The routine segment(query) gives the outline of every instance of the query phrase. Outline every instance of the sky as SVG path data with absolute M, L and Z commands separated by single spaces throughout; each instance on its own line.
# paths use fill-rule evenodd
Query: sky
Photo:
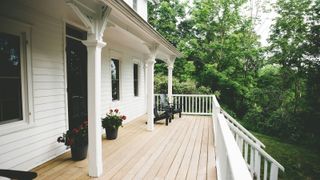
M 270 29 L 272 25 L 274 22 L 273 20 L 276 18 L 277 14 L 273 8 L 272 9 L 271 5 L 276 3 L 276 0 L 250 0 L 249 2 L 251 3 L 251 7 L 253 7 L 253 11 L 257 14 L 260 19 L 260 21 L 256 22 L 255 30 L 258 35 L 260 35 L 260 41 L 263 46 L 269 45 L 268 44 L 267 40 L 270 34 Z M 267 10 L 263 12 L 263 8 Z

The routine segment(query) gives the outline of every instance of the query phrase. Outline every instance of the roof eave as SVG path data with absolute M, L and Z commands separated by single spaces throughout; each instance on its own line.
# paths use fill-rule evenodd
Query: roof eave
M 155 40 L 166 48 L 173 53 L 174 56 L 178 57 L 182 57 L 184 55 L 180 52 L 167 40 L 158 32 L 146 21 L 135 11 L 125 2 L 122 0 L 116 0 L 118 1 L 110 0 L 99 0 L 114 9 L 116 9 L 120 11 L 134 23 L 147 33 L 151 35 Z

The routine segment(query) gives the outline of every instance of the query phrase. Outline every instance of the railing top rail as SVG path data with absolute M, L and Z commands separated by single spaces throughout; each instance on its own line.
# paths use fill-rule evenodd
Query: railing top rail
M 241 138 L 242 138 L 253 147 L 257 150 L 259 151 L 259 153 L 271 162 L 275 164 L 277 167 L 283 171 L 284 171 L 284 167 L 277 161 L 272 157 L 263 149 L 254 142 L 253 141 L 252 139 L 248 138 L 248 136 L 234 126 L 235 125 L 230 124 L 230 126 L 229 127 L 235 131 L 236 131 L 237 134 L 241 136 Z
M 212 97 L 215 95 L 211 95 L 197 94 L 174 94 L 171 96 L 183 96 L 198 97 Z
M 171 96 L 176 97 L 214 97 L 214 95 L 210 95 L 200 94 L 174 94 Z M 153 94 L 156 96 L 160 96 L 162 94 Z
M 213 103 L 214 107 L 222 109 L 220 107 L 220 105 L 215 95 L 213 95 Z
M 226 121 L 224 116 L 220 113 L 216 116 L 217 119 L 221 129 L 220 130 L 222 134 L 223 141 L 226 147 L 226 151 L 227 151 L 230 169 L 232 172 L 233 179 L 237 179 L 241 177 L 241 179 L 252 179 L 249 171 L 247 167 L 246 163 L 242 157 L 241 153 L 236 143 L 232 134 L 228 127 L 227 121 Z
M 222 108 L 222 112 L 227 118 L 229 120 L 237 126 L 242 131 L 248 136 L 255 141 L 264 148 L 265 148 L 265 145 L 259 140 L 250 132 L 246 129 L 238 122 L 230 115 L 225 111 Z

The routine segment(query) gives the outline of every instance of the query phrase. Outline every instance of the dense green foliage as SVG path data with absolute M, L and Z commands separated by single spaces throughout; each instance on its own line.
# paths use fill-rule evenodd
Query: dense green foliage
M 304 143 L 320 148 L 320 133 L 318 129 L 320 125 L 320 64 L 319 60 L 320 44 L 320 0 L 278 0 L 276 8 L 278 15 L 275 21 L 269 41 L 270 45 L 266 47 L 262 47 L 259 42 L 259 38 L 254 31 L 253 19 L 242 15 L 242 7 L 247 4 L 246 0 L 195 0 L 193 6 L 189 7 L 178 0 L 161 0 L 159 4 L 150 4 L 149 8 L 150 12 L 149 22 L 184 54 L 183 58 L 176 59 L 174 73 L 175 78 L 174 83 L 175 93 L 204 93 L 213 92 L 217 94 L 222 105 L 226 110 L 233 114 L 250 129 L 282 138 L 294 142 Z M 156 63 L 156 92 L 166 92 L 166 68 L 164 63 Z
M 299 146 L 292 144 L 287 143 L 277 138 L 272 137 L 256 133 L 253 134 L 262 141 L 266 145 L 266 149 L 268 153 L 282 164 L 285 168 L 285 172 L 280 171 L 279 178 L 281 180 L 304 180 L 309 179 L 314 180 L 320 178 L 320 157 L 316 151 L 311 150 L 308 148 L 303 146 Z

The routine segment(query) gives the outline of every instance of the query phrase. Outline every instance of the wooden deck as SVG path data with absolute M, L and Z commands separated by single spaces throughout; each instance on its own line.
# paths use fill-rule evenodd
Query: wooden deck
M 214 152 L 212 122 L 211 118 L 207 116 L 182 116 L 182 118 L 175 118 L 172 123 L 167 126 L 163 124 L 156 124 L 153 132 L 147 132 L 145 122 L 147 117 L 141 117 L 119 129 L 118 139 L 114 140 L 109 140 L 103 139 L 103 150 L 104 174 L 99 179 L 211 179 L 216 179 L 215 154 Z M 91 179 L 87 174 L 87 159 L 76 163 L 70 159 L 70 151 L 34 169 L 38 174 L 38 179 Z

